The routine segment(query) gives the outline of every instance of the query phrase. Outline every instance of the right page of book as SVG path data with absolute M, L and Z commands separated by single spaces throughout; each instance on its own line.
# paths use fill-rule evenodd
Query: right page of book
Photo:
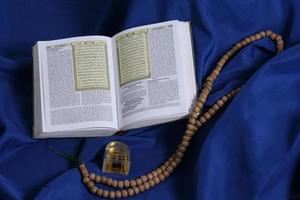
M 186 100 L 186 85 L 185 74 L 182 67 L 182 55 L 180 52 L 179 34 L 177 30 L 180 22 L 176 21 L 170 21 L 162 23 L 139 27 L 127 30 L 113 37 L 116 45 L 117 63 L 118 69 L 115 70 L 118 74 L 119 88 L 119 99 L 118 97 L 121 127 L 126 127 L 133 124 L 143 124 L 142 126 L 153 124 L 149 121 L 160 118 L 162 122 L 169 117 L 186 115 L 188 112 L 188 106 Z M 133 128 L 136 126 L 129 126 Z

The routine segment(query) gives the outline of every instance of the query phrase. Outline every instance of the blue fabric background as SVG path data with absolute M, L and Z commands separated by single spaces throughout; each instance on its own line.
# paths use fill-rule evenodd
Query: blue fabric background
M 117 1 L 93 0 L 0 0 L 0 192 L 0 199 L 35 199 L 39 200 L 68 199 L 97 199 L 82 185 L 78 168 L 72 168 L 69 163 L 49 150 L 46 146 L 51 145 L 59 150 L 71 152 L 80 139 L 57 139 L 37 140 L 31 139 L 33 122 L 32 109 L 32 47 L 36 41 L 88 35 L 104 35 L 111 36 L 120 31 L 130 27 L 176 19 L 183 20 L 191 20 L 194 40 L 197 76 L 197 81 L 199 88 L 205 77 L 212 69 L 222 54 L 236 42 L 248 35 L 261 30 L 271 29 L 284 37 L 287 50 L 276 56 L 274 43 L 267 39 L 256 42 L 242 50 L 225 68 L 215 83 L 213 91 L 206 105 L 210 105 L 227 92 L 243 83 L 242 89 L 230 105 L 199 130 L 194 138 L 182 164 L 168 180 L 146 192 L 129 199 L 165 200 L 198 199 L 202 200 L 229 199 L 300 199 L 300 65 L 300 2 L 285 0 L 254 1 L 226 0 L 176 1 L 148 0 Z M 85 139 L 80 157 L 87 162 L 89 169 L 101 173 L 99 167 L 105 144 L 116 139 L 123 141 L 129 145 L 132 153 L 132 167 L 129 177 L 136 177 L 160 165 L 175 149 L 184 132 L 186 120 L 130 131 L 126 136 Z M 124 179 L 123 175 L 112 177 Z

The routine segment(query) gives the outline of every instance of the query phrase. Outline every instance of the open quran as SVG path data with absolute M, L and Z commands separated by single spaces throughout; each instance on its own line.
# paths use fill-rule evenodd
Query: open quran
M 196 96 L 196 88 L 191 31 L 189 22 L 170 21 L 132 28 L 119 33 L 112 37 L 100 36 L 88 36 L 46 41 L 38 41 L 33 48 L 34 72 L 34 129 L 33 138 L 106 136 L 111 135 L 118 131 L 142 127 L 172 121 L 183 118 L 189 114 Z

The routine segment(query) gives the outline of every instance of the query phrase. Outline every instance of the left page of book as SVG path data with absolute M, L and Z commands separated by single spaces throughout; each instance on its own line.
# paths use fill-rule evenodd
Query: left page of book
M 88 36 L 49 41 L 44 41 L 38 42 L 41 76 L 41 88 L 43 97 L 44 115 L 46 127 L 46 132 L 56 132 L 72 130 L 84 130 L 97 128 L 118 129 L 118 124 L 116 100 L 112 51 L 111 38 L 102 36 Z

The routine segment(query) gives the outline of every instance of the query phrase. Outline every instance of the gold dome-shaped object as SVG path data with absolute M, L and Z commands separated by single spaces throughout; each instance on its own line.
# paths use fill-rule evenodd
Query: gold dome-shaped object
M 130 167 L 130 153 L 129 149 L 127 145 L 121 142 L 116 141 L 112 141 L 106 145 L 104 158 L 102 167 L 102 171 L 108 173 L 112 173 L 128 175 Z

